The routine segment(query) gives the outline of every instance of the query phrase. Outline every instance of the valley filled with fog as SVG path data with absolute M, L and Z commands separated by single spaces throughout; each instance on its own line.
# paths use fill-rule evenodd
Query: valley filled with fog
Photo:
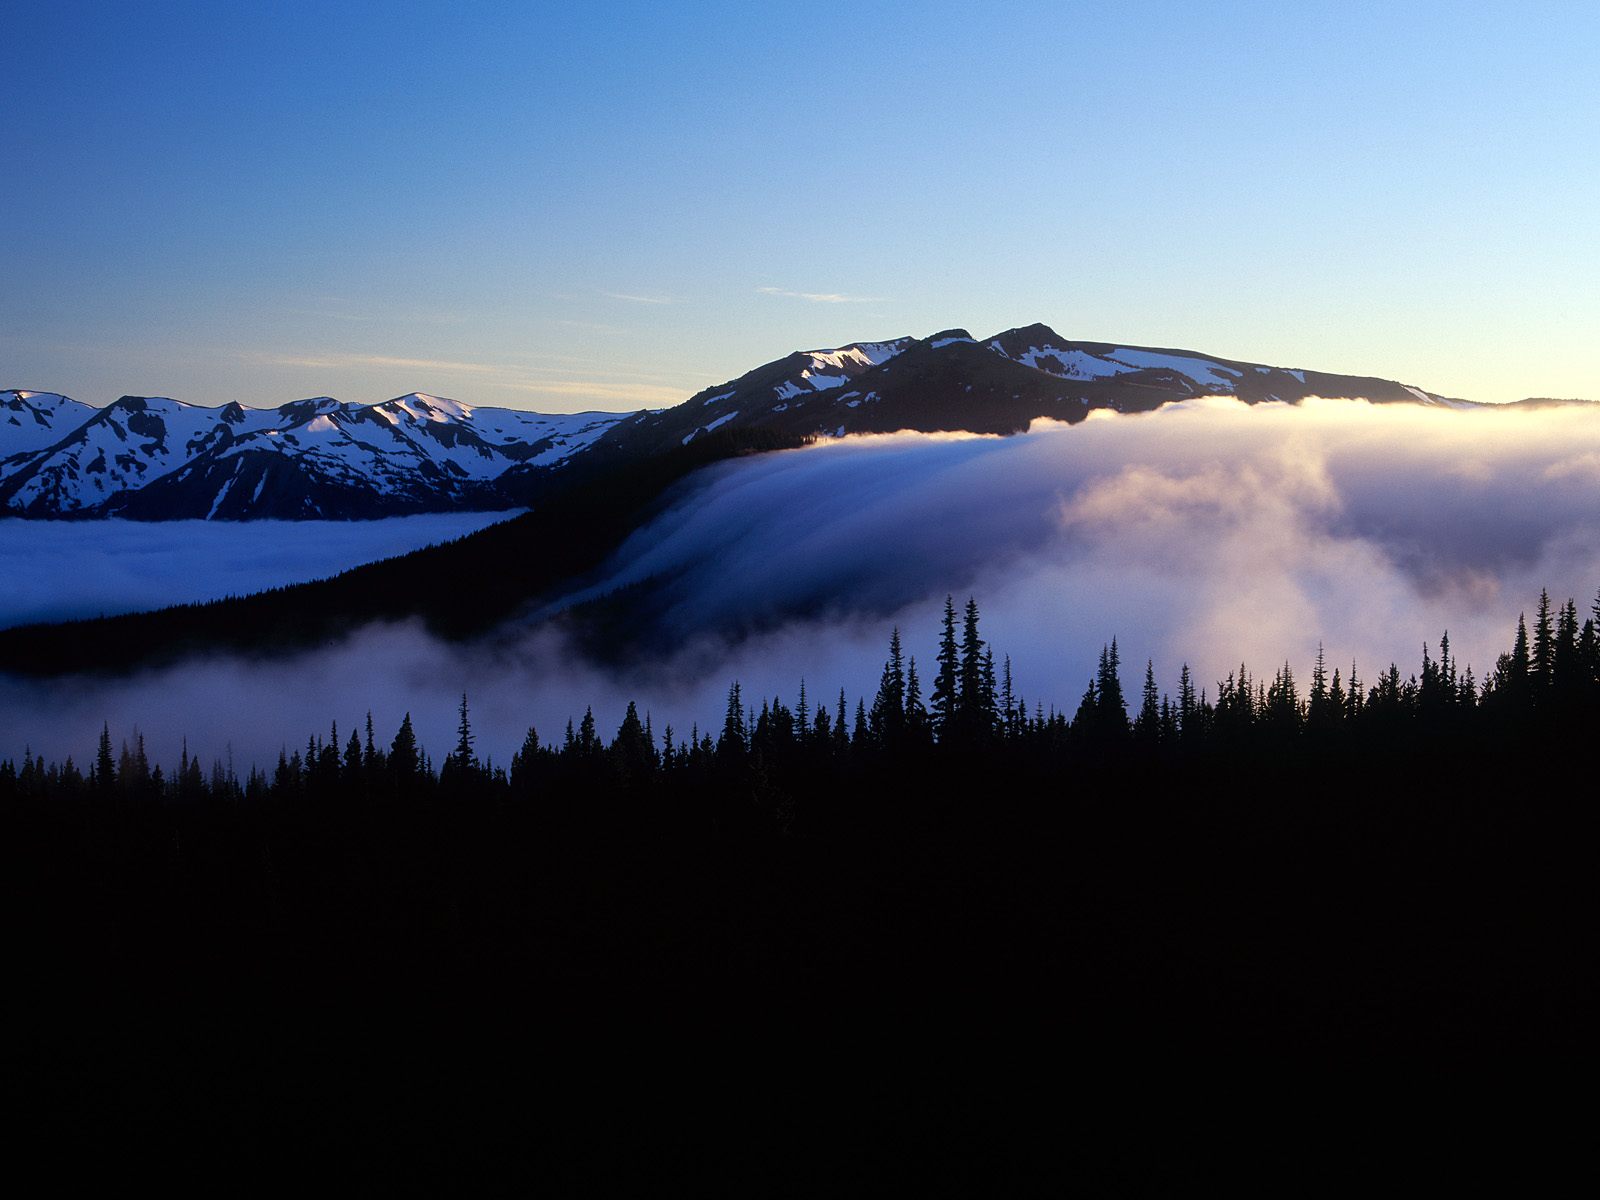
M 0 576 L 8 581 L 0 593 L 0 627 L 115 614 L 218 599 L 326 577 L 356 566 L 458 538 L 515 515 L 507 512 L 471 512 L 395 517 L 369 521 L 169 521 L 0 519 Z
M 850 438 L 723 463 L 693 477 L 589 579 L 528 615 L 525 623 L 473 647 L 445 646 L 410 625 L 357 629 L 342 645 L 282 658 L 206 660 L 118 681 L 0 682 L 5 752 L 86 757 L 105 721 L 119 740 L 138 727 L 161 760 L 175 760 L 181 736 L 201 755 L 267 763 L 337 720 L 342 737 L 371 709 L 380 741 L 389 739 L 406 711 L 437 760 L 452 744 L 461 692 L 469 693 L 480 751 L 504 765 L 531 722 L 548 742 L 591 703 L 602 734 L 614 731 L 629 698 L 651 713 L 656 734 L 719 726 L 729 683 L 738 678 L 749 701 L 781 694 L 792 704 L 802 676 L 813 703 L 872 696 L 893 625 L 929 678 L 944 595 L 976 596 L 996 657 L 1011 656 L 1018 690 L 1032 702 L 1074 710 L 1103 644 L 1116 636 L 1130 692 L 1151 658 L 1160 688 L 1174 692 L 1183 662 L 1208 689 L 1242 661 L 1267 675 L 1287 661 L 1304 684 L 1321 642 L 1330 668 L 1356 663 L 1368 683 L 1393 660 L 1409 675 L 1446 628 L 1456 657 L 1484 677 L 1543 587 L 1586 612 L 1600 582 L 1600 414 L 1587 407 L 1465 411 L 1320 399 L 1293 406 L 1205 398 L 1134 417 L 1099 412 L 1072 428 L 1044 422 L 1013 438 L 904 434 Z M 129 608 L 150 602 L 165 572 L 234 591 L 274 552 L 283 570 L 321 574 L 352 548 L 336 526 L 304 527 L 304 556 L 295 559 L 273 532 L 248 524 L 225 527 L 227 547 L 171 526 L 146 527 L 171 540 L 164 552 L 110 554 L 98 582 L 70 583 L 74 544 L 40 537 L 28 560 L 36 578 L 7 600 L 16 610 L 60 579 L 64 602 L 104 605 L 125 579 Z M 563 630 L 562 611 L 626 587 L 622 620 L 647 629 L 649 652 L 622 665 L 593 662 Z M 464 518 L 408 518 L 433 539 L 468 531 Z M 89 553 L 97 552 L 95 526 L 50 526 Z

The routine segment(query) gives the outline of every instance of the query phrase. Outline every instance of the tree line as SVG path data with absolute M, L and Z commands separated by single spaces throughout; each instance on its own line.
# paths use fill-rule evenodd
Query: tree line
M 649 1018 L 713 1042 L 731 1019 L 755 1022 L 763 1046 L 840 1022 L 856 1031 L 926 1024 L 918 1054 L 964 1030 L 1025 1029 L 1030 1055 L 1051 1044 L 1080 1053 L 1168 1034 L 1190 1044 L 1467 1040 L 1475 1053 L 1510 1035 L 1560 1040 L 1593 1023 L 1592 934 L 1600 812 L 1575 776 L 1600 713 L 1599 618 L 1544 598 L 1480 677 L 1442 636 L 1413 671 L 1363 672 L 1319 658 L 1306 687 L 1287 666 L 1159 687 L 1151 663 L 1129 672 L 1112 640 L 1070 711 L 1020 694 L 1009 659 L 986 641 L 977 604 L 944 603 L 931 662 L 915 661 L 893 633 L 872 693 L 753 697 L 733 683 L 719 721 L 679 732 L 631 704 L 613 733 L 588 710 L 550 737 L 532 728 L 507 762 L 483 756 L 465 696 L 453 744 L 430 752 L 407 717 L 391 735 L 366 720 L 326 730 L 262 766 L 203 760 L 186 746 L 172 765 L 104 729 L 83 765 L 23 755 L 0 765 L 0 914 L 18 1031 L 65 1024 L 64 1046 L 99 1030 L 95 1061 L 149 1045 L 143 1023 L 262 1007 L 242 1028 L 273 1038 L 262 1071 L 293 1093 L 311 1044 L 283 1022 L 320 1029 L 329 996 L 346 996 L 360 1023 L 398 998 L 433 997 L 475 1027 L 492 1001 L 519 1033 L 603 1026 L 606 1039 Z M 400 1064 L 414 1034 L 403 1025 L 380 1040 Z M 192 1076 L 203 1095 L 211 1065 L 201 1055 Z M 151 1064 L 139 1059 L 122 1076 L 136 1086 Z
M 230 760 L 204 761 L 185 746 L 171 771 L 151 761 L 140 734 L 116 743 L 107 725 L 88 763 L 44 761 L 30 752 L 0 761 L 0 799 L 287 801 L 355 796 L 376 801 L 438 799 L 457 794 L 512 800 L 553 790 L 632 792 L 676 781 L 714 781 L 764 794 L 802 789 L 822 770 L 835 777 L 903 764 L 1011 756 L 1060 769 L 1117 756 L 1177 761 L 1218 753 L 1279 757 L 1304 750 L 1375 749 L 1412 737 L 1513 738 L 1572 729 L 1600 714 L 1600 595 L 1581 620 L 1574 599 L 1557 606 L 1541 592 L 1532 625 L 1519 616 L 1512 645 L 1481 678 L 1454 656 L 1447 631 L 1435 647 L 1423 644 L 1419 670 L 1404 676 L 1394 662 L 1367 684 L 1355 665 L 1329 668 L 1321 646 L 1305 691 L 1287 661 L 1266 677 L 1243 664 L 1213 685 L 1198 685 L 1187 663 L 1181 667 L 1175 695 L 1158 688 L 1153 663 L 1146 661 L 1137 695 L 1129 699 L 1117 639 L 1102 648 L 1096 669 L 1073 712 L 1026 698 L 1015 688 L 1010 656 L 999 659 L 981 633 L 979 606 L 970 598 L 959 615 L 952 596 L 944 606 L 932 676 L 928 684 L 894 629 L 875 695 L 850 703 L 844 690 L 822 702 L 811 697 L 802 679 L 794 704 L 778 697 L 747 698 L 739 682 L 731 684 L 720 729 L 661 730 L 632 702 L 611 738 L 601 735 L 590 707 L 554 741 L 532 728 L 506 765 L 478 756 L 467 695 L 461 698 L 457 742 L 438 763 L 419 743 L 409 713 L 391 738 L 378 737 L 371 717 L 342 739 L 337 723 L 264 767 L 253 763 L 241 774 Z

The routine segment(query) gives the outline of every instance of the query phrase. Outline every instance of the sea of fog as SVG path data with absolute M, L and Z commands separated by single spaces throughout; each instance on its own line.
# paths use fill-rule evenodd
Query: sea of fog
M 1600 412 L 1587 408 L 1468 412 L 1344 401 L 1250 407 L 1214 398 L 1132 417 L 1098 413 L 1072 428 L 1045 423 L 1011 439 L 903 434 L 855 438 L 718 465 L 685 485 L 660 517 L 627 541 L 577 598 L 629 583 L 666 649 L 618 669 L 592 662 L 551 627 L 533 620 L 486 648 L 448 649 L 408 625 L 357 630 L 345 646 L 260 664 L 219 659 L 112 683 L 71 680 L 42 686 L 0 681 L 0 753 L 89 754 L 104 720 L 120 738 L 137 724 L 160 756 L 172 758 L 184 733 L 203 754 L 266 762 L 337 720 L 343 736 L 370 711 L 385 741 L 408 710 L 437 761 L 451 745 L 461 692 L 468 692 L 481 749 L 504 764 L 531 723 L 549 740 L 591 703 L 603 732 L 614 730 L 630 697 L 651 713 L 655 729 L 718 726 L 729 682 L 740 680 L 747 698 L 794 696 L 803 677 L 812 701 L 872 695 L 891 628 L 898 625 L 928 679 L 945 594 L 976 597 L 997 656 L 1011 655 L 1018 689 L 1031 701 L 1074 708 L 1104 643 L 1118 638 L 1127 690 L 1135 694 L 1147 660 L 1170 692 L 1185 662 L 1208 689 L 1243 660 L 1263 675 L 1287 661 L 1305 684 L 1320 644 L 1331 668 L 1356 662 L 1367 681 L 1394 660 L 1409 675 L 1447 628 L 1455 654 L 1483 676 L 1543 587 L 1587 612 L 1600 578 Z
M 395 556 L 468 534 L 516 514 L 500 512 L 420 515 L 370 521 L 138 522 L 122 520 L 58 521 L 0 518 L 0 626 L 108 615 L 247 594 L 272 587 L 323 578 L 361 564 Z

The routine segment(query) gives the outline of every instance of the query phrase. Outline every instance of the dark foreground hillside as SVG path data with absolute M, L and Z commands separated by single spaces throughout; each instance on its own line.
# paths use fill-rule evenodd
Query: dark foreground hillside
M 907 1129 L 945 1143 L 987 1119 L 1005 1134 L 962 1164 L 973 1186 L 1001 1183 L 1020 1160 L 998 1146 L 1120 1111 L 1120 1087 L 1138 1090 L 1195 1057 L 1228 1063 L 1440 1053 L 1474 1062 L 1565 1052 L 1584 1035 L 1596 995 L 1592 945 L 1599 821 L 1583 772 L 1600 699 L 1597 626 L 1547 601 L 1481 687 L 1442 650 L 1409 680 L 1393 667 L 1366 690 L 1318 667 L 1305 699 L 1285 667 L 1267 684 L 1240 670 L 1210 699 L 1184 674 L 1176 702 L 1147 680 L 1130 721 L 1113 642 L 1074 716 L 1030 708 L 998 679 L 972 604 L 960 637 L 949 605 L 928 701 L 895 636 L 873 704 L 748 704 L 734 687 L 720 734 L 658 735 L 632 711 L 608 743 L 587 716 L 555 746 L 530 733 L 507 770 L 479 761 L 464 699 L 459 743 L 436 770 L 405 722 L 392 740 L 334 734 L 245 777 L 186 759 L 168 776 L 106 733 L 87 773 L 70 764 L 0 761 L 0 898 L 7 958 L 5 1076 L 34 1124 L 145 1129 L 191 1141 L 244 1141 L 257 1155 L 354 1152 L 371 1181 L 405 1182 L 414 1166 L 486 1137 L 588 1189 L 632 1174 L 690 1179 L 735 1141 L 768 1157 L 748 1188 L 795 1180 L 810 1122 L 831 1120 L 891 1141 Z
M 689 779 L 636 792 L 597 791 L 580 778 L 528 797 L 330 798 L 233 810 L 205 803 L 108 812 L 7 810 L 8 1082 L 24 1081 L 34 1115 L 247 1145 L 269 1155 L 358 1150 L 380 1180 L 487 1138 L 584 1181 L 721 1163 L 725 1137 L 772 1152 L 781 1166 L 817 1120 L 929 1147 L 993 1123 L 1053 1139 L 1078 1105 L 1197 1057 L 1229 1064 L 1440 1052 L 1481 1062 L 1564 1052 L 1592 1015 L 1595 812 L 1528 743 L 1438 763 L 1439 743 L 1395 753 L 1159 766 L 1124 758 L 1070 772 L 940 760 L 911 775 L 868 768 L 817 777 L 787 819 L 764 802 L 759 780 Z M 973 1186 L 1005 1180 L 1018 1160 L 998 1151 L 971 1164 Z M 773 1164 L 746 1182 L 765 1191 Z

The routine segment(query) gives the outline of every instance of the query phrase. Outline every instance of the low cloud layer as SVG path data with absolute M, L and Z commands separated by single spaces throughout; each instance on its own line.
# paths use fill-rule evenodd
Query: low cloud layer
M 1484 663 L 1507 642 L 1507 625 L 1541 588 L 1589 599 L 1600 578 L 1600 412 L 1585 408 L 1473 412 L 1315 400 L 1296 407 L 1203 399 L 1134 418 L 1099 413 L 1078 427 L 1039 423 L 1028 436 L 1008 438 L 871 437 L 721 467 L 627 545 L 587 595 L 645 582 L 659 620 L 685 641 L 706 628 L 733 631 L 817 611 L 857 617 L 924 612 L 948 591 L 979 596 L 995 641 L 1031 663 L 1055 662 L 1035 686 L 1048 686 L 1115 635 L 1134 656 L 1221 673 L 1237 661 L 1306 663 L 1322 640 L 1333 658 L 1409 662 L 1448 625 L 1461 652 Z
M 0 518 L 0 626 L 108 615 L 246 594 L 271 587 L 323 578 L 360 564 L 406 553 L 433 543 L 454 539 L 507 518 L 505 513 L 424 514 L 366 522 L 304 521 L 211 522 L 41 521 Z
M 1586 409 L 1467 412 L 1335 401 L 1253 407 L 1207 399 L 1136 417 L 1098 415 L 1072 428 L 1048 425 L 1009 439 L 906 435 L 860 438 L 726 464 L 698 477 L 660 518 L 638 533 L 575 600 L 629 584 L 669 649 L 620 673 L 589 664 L 550 627 L 531 627 L 471 653 L 444 649 L 411 628 L 372 629 L 314 659 L 252 665 L 217 663 L 109 685 L 0 685 L 7 754 L 31 746 L 84 757 L 104 719 L 120 732 L 139 722 L 163 756 L 185 730 L 209 757 L 232 743 L 237 759 L 261 759 L 338 719 L 344 731 L 370 707 L 385 741 L 408 709 L 437 756 L 449 748 L 459 693 L 470 692 L 483 748 L 503 763 L 531 722 L 548 738 L 589 702 L 607 732 L 633 696 L 663 724 L 716 723 L 729 680 L 740 678 L 748 696 L 792 694 L 804 675 L 814 700 L 871 691 L 891 624 L 900 624 L 918 661 L 929 664 L 944 593 L 977 596 L 996 652 L 1011 654 L 1025 696 L 1074 707 L 1103 641 L 1118 637 L 1130 689 L 1150 657 L 1168 691 L 1186 660 L 1207 687 L 1243 660 L 1265 672 L 1286 659 L 1306 678 L 1320 640 L 1332 665 L 1358 660 L 1367 678 L 1395 659 L 1407 673 L 1446 627 L 1458 656 L 1484 672 L 1542 586 L 1587 608 L 1600 578 L 1600 414 Z

